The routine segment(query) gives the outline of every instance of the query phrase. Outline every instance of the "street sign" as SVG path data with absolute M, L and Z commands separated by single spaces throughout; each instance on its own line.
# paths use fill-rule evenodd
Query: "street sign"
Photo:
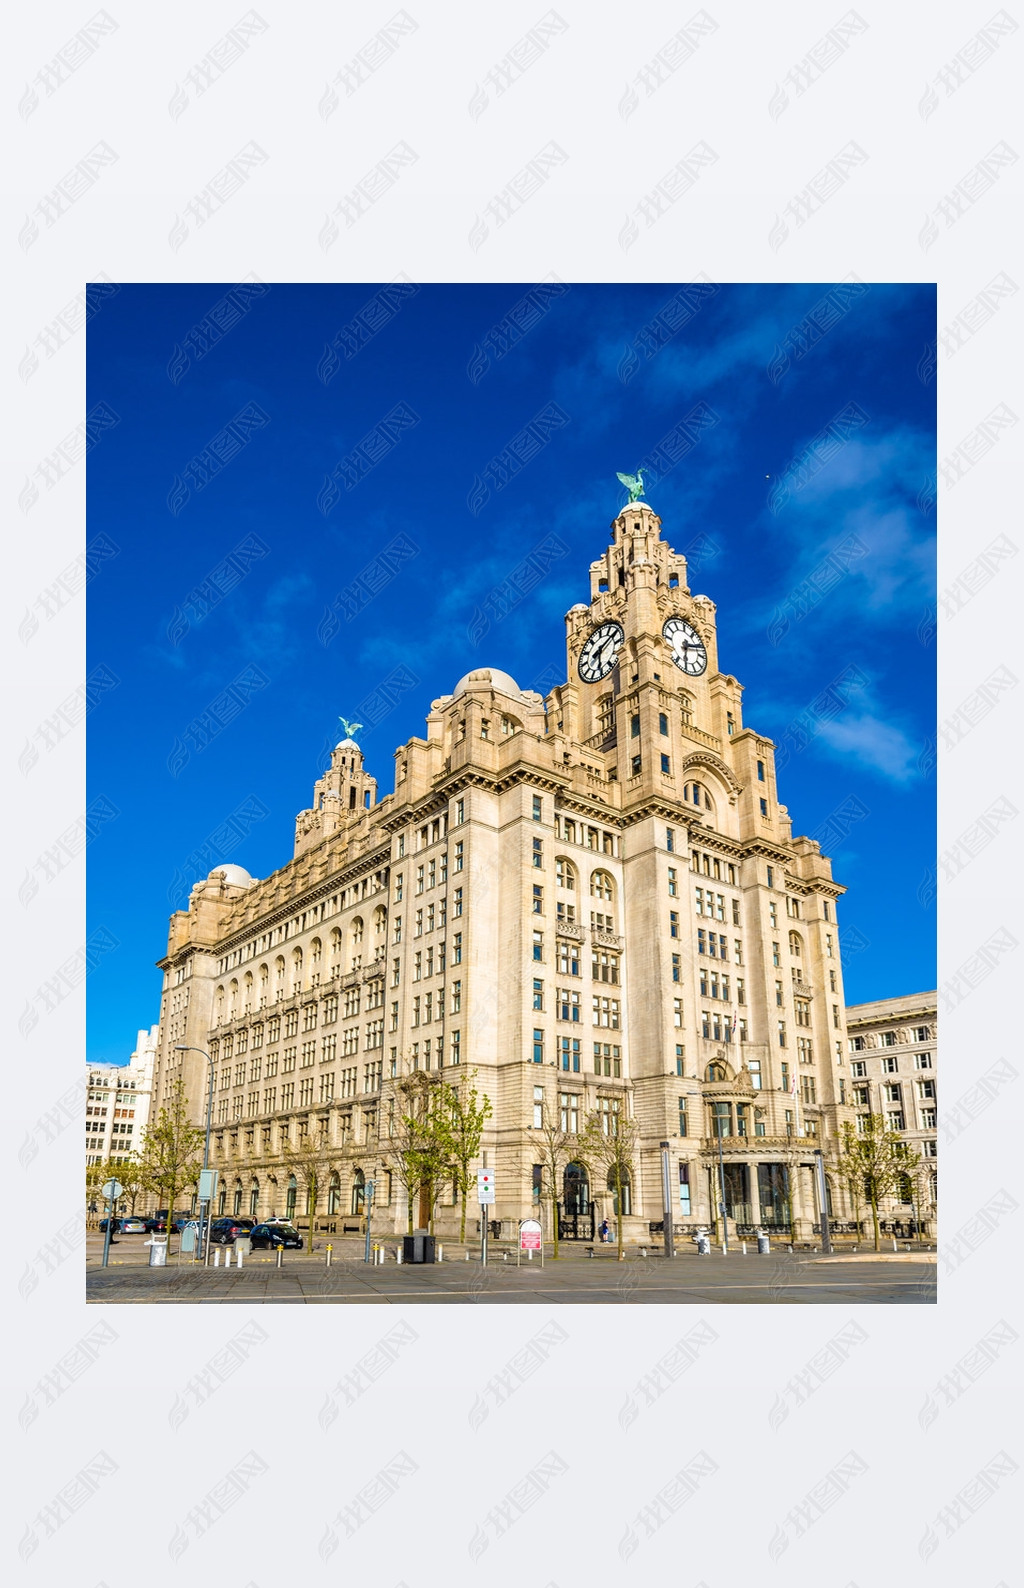
M 123 1188 L 120 1182 L 115 1179 L 110 1179 L 103 1184 L 102 1189 L 102 1195 L 108 1201 L 116 1201 L 123 1194 Z
M 214 1169 L 205 1169 L 200 1171 L 198 1189 L 198 1201 L 203 1202 L 209 1202 L 215 1199 L 217 1189 L 218 1171 Z
M 542 1239 L 542 1231 L 540 1223 L 534 1220 L 524 1220 L 520 1225 L 520 1249 L 525 1251 L 530 1250 L 541 1251 Z
M 493 1170 L 487 1169 L 478 1171 L 478 1204 L 483 1205 L 490 1205 L 495 1203 L 495 1176 Z

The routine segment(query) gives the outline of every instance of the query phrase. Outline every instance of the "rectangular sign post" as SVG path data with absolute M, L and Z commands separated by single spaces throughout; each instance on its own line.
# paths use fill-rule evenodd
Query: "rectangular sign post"
M 489 1169 L 478 1170 L 478 1201 L 481 1211 L 481 1262 L 485 1267 L 487 1262 L 487 1208 L 495 1203 L 494 1171 Z

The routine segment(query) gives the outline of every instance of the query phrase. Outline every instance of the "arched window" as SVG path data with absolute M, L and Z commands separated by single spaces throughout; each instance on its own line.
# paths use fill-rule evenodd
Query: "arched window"
M 269 967 L 264 962 L 259 969 L 259 1008 L 265 1008 L 268 1000 L 269 978 Z
M 234 1189 L 233 1204 L 233 1215 L 237 1217 L 241 1214 L 242 1198 L 243 1193 L 240 1181 L 236 1181 Z
M 284 956 L 278 955 L 275 961 L 275 995 L 277 1002 L 284 998 L 284 986 L 286 966 Z
M 614 898 L 614 882 L 610 874 L 603 870 L 597 870 L 592 873 L 590 884 L 590 890 L 592 897 L 611 903 Z
M 249 1013 L 252 1007 L 253 985 L 253 976 L 250 970 L 244 977 L 243 1008 L 243 1013 Z
M 577 887 L 577 871 L 570 861 L 559 856 L 555 861 L 556 869 L 556 883 L 558 887 L 571 891 L 575 891 Z
M 381 905 L 375 909 L 373 919 L 374 933 L 376 937 L 383 938 L 386 933 L 387 923 L 387 911 L 385 907 Z
M 234 1019 L 238 1011 L 238 997 L 239 989 L 237 979 L 232 979 L 229 987 L 228 1002 L 228 1019 Z
M 356 1169 L 354 1173 L 351 1197 L 351 1215 L 363 1215 L 365 1200 L 365 1175 L 361 1169 Z
M 338 1173 L 334 1172 L 331 1176 L 328 1189 L 327 1212 L 329 1216 L 337 1215 L 340 1210 L 340 1179 Z
M 609 693 L 599 699 L 596 704 L 596 732 L 605 736 L 610 735 L 613 731 L 615 726 L 614 709 L 614 696 Z
M 586 1168 L 582 1164 L 571 1162 L 565 1166 L 563 1181 L 564 1209 L 566 1214 L 584 1214 L 588 1212 L 590 1203 L 589 1190 L 589 1180 Z
M 285 1217 L 290 1220 L 294 1218 L 296 1205 L 297 1193 L 297 1183 L 295 1175 L 293 1174 L 289 1176 L 287 1188 L 286 1207 Z
M 251 1182 L 249 1202 L 249 1216 L 254 1219 L 258 1219 L 258 1210 L 260 1191 L 259 1181 L 255 1179 Z
M 693 720 L 693 697 L 684 691 L 681 694 L 681 702 L 682 724 L 684 728 L 692 726 Z
M 357 917 L 353 919 L 350 927 L 351 939 L 353 946 L 361 944 L 363 938 L 364 924 L 361 917 Z
M 330 974 L 332 978 L 339 974 L 341 962 L 342 944 L 342 934 L 340 928 L 336 927 L 332 929 L 330 940 Z
M 631 1216 L 631 1184 L 628 1170 L 622 1168 L 620 1174 L 622 1201 L 621 1215 L 626 1216 Z M 612 1194 L 612 1201 L 613 1213 L 617 1218 L 620 1214 L 619 1200 L 616 1184 L 616 1175 L 614 1166 L 609 1170 L 607 1188 Z
M 224 1017 L 225 990 L 222 984 L 217 987 L 215 994 L 215 1025 L 219 1026 L 223 1023 Z
M 302 986 L 303 964 L 303 955 L 301 949 L 297 948 L 293 951 L 292 958 L 291 989 L 293 993 L 300 990 Z
M 800 935 L 794 931 L 789 932 L 789 950 L 791 955 L 797 957 L 802 957 L 802 941 Z
M 322 941 L 318 938 L 314 938 L 310 944 L 311 967 L 313 971 L 319 971 L 322 957 Z
M 727 1080 L 725 1067 L 721 1062 L 712 1062 L 708 1064 L 705 1077 L 708 1082 L 718 1082 Z

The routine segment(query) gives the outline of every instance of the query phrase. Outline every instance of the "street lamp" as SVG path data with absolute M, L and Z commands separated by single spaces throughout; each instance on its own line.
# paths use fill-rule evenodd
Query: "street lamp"
M 176 1044 L 174 1050 L 180 1052 L 193 1051 L 201 1054 L 206 1058 L 209 1065 L 209 1082 L 203 1165 L 204 1173 L 209 1167 L 209 1157 L 215 1072 L 214 1061 L 206 1051 L 190 1045 Z M 204 1259 L 204 1266 L 208 1266 L 209 1253 L 208 1249 L 209 1241 L 204 1245 L 204 1233 L 209 1220 L 209 1196 L 204 1200 L 201 1196 L 200 1204 L 199 1249 Z M 172 1213 L 168 1213 L 168 1241 L 170 1236 L 170 1224 Z M 205 1188 L 209 1190 L 208 1180 Z
M 662 1181 L 664 1222 L 663 1226 L 664 1238 L 664 1254 L 666 1258 L 674 1258 L 674 1241 L 673 1222 L 674 1212 L 671 1189 L 670 1153 L 670 1143 L 666 1140 L 660 1142 L 662 1166 Z

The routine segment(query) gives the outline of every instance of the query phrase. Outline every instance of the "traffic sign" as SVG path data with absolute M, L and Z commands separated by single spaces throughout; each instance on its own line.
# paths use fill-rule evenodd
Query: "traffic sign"
M 217 1169 L 202 1169 L 199 1174 L 198 1193 L 198 1201 L 203 1202 L 209 1202 L 215 1199 L 217 1190 L 218 1174 Z
M 542 1238 L 542 1231 L 540 1223 L 534 1220 L 524 1220 L 520 1225 L 520 1250 L 541 1250 Z
M 490 1205 L 495 1203 L 495 1176 L 493 1170 L 487 1169 L 478 1171 L 478 1201 L 480 1205 Z
M 102 1195 L 108 1201 L 115 1201 L 123 1194 L 123 1188 L 120 1182 L 112 1178 L 105 1182 L 102 1188 Z

